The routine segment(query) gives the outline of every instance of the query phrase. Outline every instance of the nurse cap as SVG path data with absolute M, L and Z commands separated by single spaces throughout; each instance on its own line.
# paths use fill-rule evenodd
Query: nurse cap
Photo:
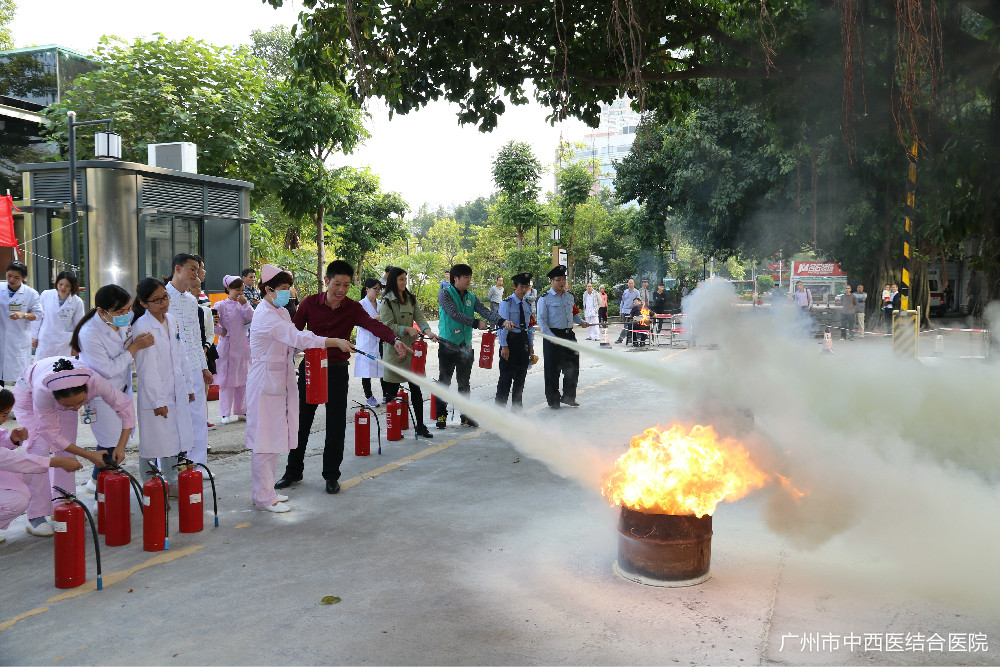
M 233 281 L 241 279 L 239 276 L 227 275 L 224 276 L 222 281 L 225 288 L 229 289 L 229 286 Z
M 268 282 L 280 273 L 284 272 L 281 268 L 268 264 L 264 264 L 261 268 L 261 282 L 266 283 Z
M 92 370 L 86 367 L 82 366 L 74 368 L 71 361 L 61 357 L 53 366 L 55 372 L 44 379 L 43 383 L 48 390 L 53 391 L 57 391 L 81 386 L 86 384 L 93 374 Z

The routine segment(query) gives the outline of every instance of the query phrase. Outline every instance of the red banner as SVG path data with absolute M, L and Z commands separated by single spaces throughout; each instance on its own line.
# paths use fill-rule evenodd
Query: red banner
M 844 276 L 848 275 L 840 269 L 839 264 L 833 263 L 809 262 L 803 262 L 795 261 L 793 265 L 792 273 L 797 277 L 810 276 L 823 277 Z
M 17 247 L 17 241 L 14 230 L 13 211 L 20 210 L 13 206 L 12 196 L 8 195 L 0 196 L 0 246 L 7 247 Z

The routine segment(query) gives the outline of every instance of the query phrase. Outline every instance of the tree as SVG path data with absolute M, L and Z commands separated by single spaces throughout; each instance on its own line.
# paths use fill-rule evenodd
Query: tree
M 427 233 L 424 242 L 428 249 L 437 253 L 442 257 L 447 266 L 451 266 L 455 264 L 462 253 L 462 238 L 460 226 L 457 221 L 451 218 L 444 218 L 436 221 Z
M 559 188 L 559 193 L 557 199 L 559 210 L 558 220 L 561 234 L 565 235 L 563 241 L 567 250 L 568 280 L 572 284 L 574 263 L 580 250 L 578 246 L 576 235 L 576 214 L 577 208 L 587 201 L 594 183 L 594 177 L 590 169 L 581 163 L 572 163 L 557 170 L 557 181 Z
M 0 50 L 13 49 L 15 45 L 9 25 L 13 20 L 16 10 L 16 4 L 15 0 L 0 0 Z
M 264 154 L 261 106 L 266 87 L 262 63 L 241 50 L 214 46 L 190 38 L 174 42 L 159 34 L 150 40 L 137 39 L 131 43 L 112 37 L 103 37 L 93 55 L 102 68 L 77 77 L 58 102 L 43 111 L 47 134 L 65 150 L 68 144 L 66 111 L 75 110 L 79 120 L 113 118 L 115 131 L 122 136 L 122 156 L 124 160 L 145 163 L 149 143 L 188 141 L 198 146 L 199 171 L 211 175 L 253 180 L 259 172 Z M 93 133 L 79 133 L 77 155 L 85 155 L 93 150 Z
M 469 256 L 469 264 L 474 267 L 473 284 L 481 289 L 490 286 L 495 283 L 497 277 L 509 274 L 508 253 L 515 248 L 511 236 L 505 225 L 491 219 L 488 224 L 476 229 L 475 242 Z
M 271 27 L 267 32 L 255 28 L 251 33 L 251 41 L 247 48 L 249 54 L 265 63 L 266 73 L 276 82 L 289 80 L 294 72 L 293 63 L 290 56 L 294 43 L 294 39 L 291 29 L 281 24 Z
M 316 276 L 319 281 L 325 270 L 325 213 L 343 202 L 342 170 L 328 167 L 327 161 L 336 152 L 350 153 L 357 144 L 369 135 L 362 125 L 362 112 L 332 85 L 324 84 L 316 86 L 285 83 L 277 86 L 268 106 L 267 115 L 276 145 L 274 161 L 275 169 L 271 185 L 279 195 L 287 213 L 294 217 L 311 216 L 314 223 L 317 253 Z
M 512 140 L 501 149 L 493 160 L 492 173 L 494 182 L 501 192 L 496 205 L 496 212 L 502 222 L 516 231 L 518 250 L 523 247 L 525 231 L 538 223 L 540 208 L 537 200 L 540 189 L 538 184 L 542 171 L 542 166 L 527 143 Z
M 366 256 L 380 246 L 406 239 L 407 233 L 403 218 L 408 208 L 399 193 L 383 193 L 377 176 L 366 169 L 359 171 L 350 169 L 345 178 L 345 192 L 329 211 L 329 217 L 336 240 L 336 250 L 342 257 L 356 266 L 355 279 L 359 283 Z

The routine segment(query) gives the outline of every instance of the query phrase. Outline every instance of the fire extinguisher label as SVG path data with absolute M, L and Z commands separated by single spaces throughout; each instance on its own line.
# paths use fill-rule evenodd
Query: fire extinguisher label
M 144 495 L 142 499 L 143 505 L 145 506 L 149 506 L 150 504 L 150 497 Z
M 423 356 L 423 354 L 422 350 L 414 350 L 413 355 L 419 358 Z
M 189 494 L 189 502 L 192 504 L 202 503 L 202 494 L 198 493 L 199 494 Z
M 322 359 L 320 366 L 322 368 L 327 368 L 328 366 L 328 360 L 329 359 L 326 358 Z
M 360 425 L 364 425 L 368 424 L 368 419 L 366 418 L 359 418 L 358 420 L 358 424 Z
M 100 503 L 104 503 L 105 501 L 105 494 L 101 493 L 97 493 L 97 502 Z
M 67 533 L 67 523 L 65 522 L 53 521 L 53 528 L 54 532 L 63 533 Z

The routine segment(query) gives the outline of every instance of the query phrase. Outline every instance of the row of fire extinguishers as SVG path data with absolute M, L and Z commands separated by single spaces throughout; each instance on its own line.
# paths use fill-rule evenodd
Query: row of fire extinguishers
M 55 571 L 55 587 L 63 589 L 81 586 L 86 580 L 84 516 L 89 521 L 94 542 L 98 591 L 102 588 L 99 535 L 104 535 L 106 547 L 124 546 L 131 542 L 131 497 L 133 492 L 143 515 L 143 551 L 155 552 L 169 549 L 169 485 L 160 470 L 150 461 L 152 477 L 142 484 L 105 455 L 106 468 L 98 474 L 96 496 L 96 525 L 90 510 L 74 494 L 59 487 L 53 487 L 61 493 L 53 513 Z M 178 470 L 178 528 L 180 533 L 195 533 L 204 529 L 203 476 L 198 467 L 203 468 L 208 475 L 213 494 L 214 526 L 219 527 L 217 496 L 213 476 L 207 466 L 193 462 L 182 453 L 176 466 Z

